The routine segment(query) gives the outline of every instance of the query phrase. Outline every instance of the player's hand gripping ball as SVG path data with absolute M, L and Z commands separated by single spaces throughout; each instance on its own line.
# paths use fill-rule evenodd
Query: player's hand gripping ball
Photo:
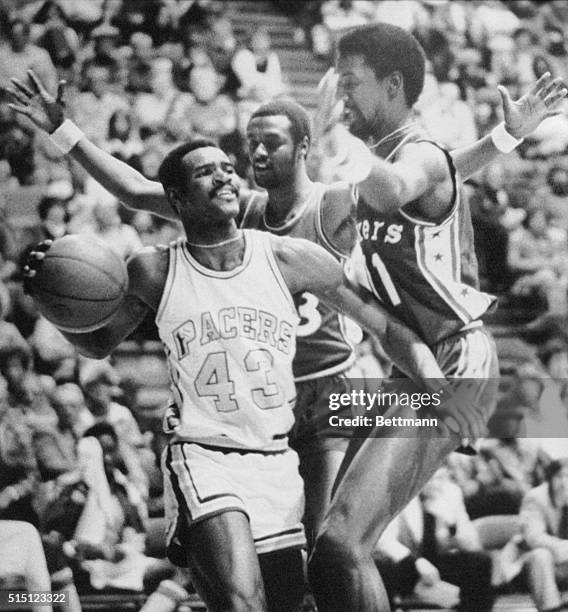
M 26 289 L 36 303 L 41 314 L 62 331 L 74 333 L 84 333 L 93 331 L 103 326 L 112 318 L 125 296 L 128 288 L 128 276 L 125 262 L 102 241 L 85 235 L 68 235 L 54 241 L 46 241 L 41 243 L 30 253 L 24 271 Z

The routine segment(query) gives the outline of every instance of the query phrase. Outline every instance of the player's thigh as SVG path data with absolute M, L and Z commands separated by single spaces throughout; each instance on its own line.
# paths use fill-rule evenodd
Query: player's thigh
M 239 511 L 228 511 L 192 524 L 180 534 L 187 557 L 189 569 L 197 590 L 206 601 L 207 605 L 214 609 L 228 609 L 232 601 L 258 602 L 264 606 L 264 590 L 258 558 L 248 519 L 245 514 Z
M 331 505 L 320 531 L 331 544 L 351 547 L 355 545 L 360 550 L 372 551 L 378 539 L 388 524 L 420 490 L 455 446 L 454 440 L 425 433 L 410 436 L 403 428 L 392 427 L 387 431 L 382 431 L 379 438 L 376 432 L 361 442 L 357 441 L 360 447 L 350 462 L 333 496 Z
M 495 342 L 489 331 L 482 324 L 480 326 L 441 342 L 433 350 L 439 364 L 446 377 L 455 381 L 455 392 L 465 399 L 483 408 L 487 420 L 495 410 L 498 396 L 499 384 L 499 366 Z
M 347 438 L 325 438 L 313 440 L 311 444 L 303 450 L 303 454 L 300 458 L 300 472 L 304 481 L 305 497 L 305 510 L 304 521 L 308 543 L 312 543 L 330 503 L 333 489 L 339 469 L 344 459 L 349 442 Z

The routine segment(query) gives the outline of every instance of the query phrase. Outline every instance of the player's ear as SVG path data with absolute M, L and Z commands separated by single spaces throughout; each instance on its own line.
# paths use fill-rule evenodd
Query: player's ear
M 176 189 L 172 188 L 168 188 L 166 191 L 166 196 L 169 202 L 179 215 L 182 202 L 180 195 Z
M 302 138 L 298 145 L 298 150 L 302 158 L 306 159 L 309 151 L 310 145 L 310 141 L 308 136 L 307 135 Z
M 388 77 L 387 85 L 389 97 L 393 98 L 403 89 L 404 85 L 403 76 L 400 71 L 393 71 Z

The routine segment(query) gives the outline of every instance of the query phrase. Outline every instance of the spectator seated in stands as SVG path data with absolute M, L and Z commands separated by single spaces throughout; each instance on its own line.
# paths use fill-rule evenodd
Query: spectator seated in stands
M 528 548 L 530 552 L 524 554 L 522 558 L 525 576 L 533 599 L 539 610 L 545 612 L 565 610 L 566 603 L 562 604 L 559 588 L 568 587 L 568 459 L 555 460 L 548 466 L 546 482 L 528 492 L 523 499 L 520 514 L 522 526 L 523 545 L 522 549 Z
M 93 209 L 93 214 L 95 222 L 95 236 L 102 240 L 122 258 L 126 260 L 129 257 L 143 246 L 139 236 L 135 229 L 131 226 L 122 222 L 119 212 L 119 204 L 116 200 L 108 203 L 104 202 L 98 202 Z
M 526 215 L 524 210 L 511 208 L 507 188 L 507 175 L 504 165 L 499 163 L 492 163 L 481 172 L 479 181 L 474 184 L 470 183 L 471 191 L 469 195 L 469 200 L 472 213 L 472 221 L 475 233 L 475 248 L 480 267 L 480 274 L 482 278 L 486 278 L 489 284 L 488 290 L 502 293 L 509 289 L 513 279 L 507 260 L 509 238 L 510 232 L 518 227 Z
M 454 607 L 460 600 L 460 609 L 475 612 L 489 611 L 492 607 L 494 596 L 491 585 L 492 563 L 490 555 L 482 550 L 478 534 L 466 511 L 462 493 L 459 487 L 450 480 L 446 467 L 439 470 L 424 488 L 420 496 L 413 499 L 387 529 L 380 540 L 374 555 L 379 571 L 391 600 L 397 595 L 409 595 L 413 593 L 431 603 L 439 602 L 443 607 Z M 459 590 L 453 589 L 445 583 L 458 586 Z
M 438 82 L 433 74 L 428 74 L 425 83 L 425 88 L 416 106 L 420 123 L 434 140 L 443 144 L 451 150 L 472 144 L 477 138 L 477 132 L 474 117 L 470 106 L 460 98 L 460 92 L 458 87 L 455 83 L 447 82 Z
M 16 17 L 10 18 L 3 13 L 0 17 L 2 31 L 0 33 L 0 90 L 9 88 L 12 77 L 25 80 L 27 75 L 27 70 L 32 69 L 38 76 L 49 90 L 53 91 L 57 83 L 57 73 L 49 55 L 46 50 L 31 43 L 30 38 L 30 24 L 22 18 Z
M 111 90 L 110 81 L 110 70 L 108 66 L 92 63 L 83 67 L 83 91 L 69 101 L 70 113 L 73 118 L 89 138 L 98 144 L 102 144 L 107 134 L 110 119 L 117 110 L 129 111 L 128 103 L 123 96 L 118 95 Z
M 189 77 L 190 87 L 195 99 L 186 111 L 183 121 L 187 121 L 192 128 L 194 135 L 211 138 L 218 142 L 220 142 L 235 131 L 237 127 L 237 116 L 235 104 L 230 97 L 220 92 L 222 85 L 222 80 L 217 72 L 211 67 L 204 66 L 193 68 Z
M 282 73 L 279 59 L 277 53 L 271 49 L 271 42 L 269 32 L 263 28 L 258 28 L 251 32 L 248 46 L 237 51 L 233 60 L 233 68 L 241 82 L 241 87 L 238 92 L 238 98 L 252 100 L 260 103 L 285 93 L 286 87 Z
M 150 80 L 151 90 L 148 94 L 142 92 L 135 95 L 132 111 L 134 124 L 140 129 L 154 133 L 164 129 L 177 139 L 183 139 L 191 136 L 190 128 L 184 125 L 183 121 L 187 109 L 193 101 L 193 97 L 188 93 L 180 91 L 176 86 L 173 79 L 173 64 L 171 60 L 163 57 L 153 59 Z
M 137 159 L 142 152 L 143 148 L 142 142 L 133 127 L 131 114 L 124 110 L 117 110 L 109 120 L 107 140 L 101 145 L 106 152 L 131 165 L 137 166 Z
M 543 449 L 540 440 L 521 438 L 506 438 L 504 439 L 486 439 L 480 443 L 478 456 L 473 459 L 476 464 L 476 477 L 473 482 L 477 483 L 477 491 L 473 492 L 471 486 L 466 505 L 470 517 L 475 518 L 484 516 L 517 514 L 524 494 L 533 487 L 542 483 L 544 479 L 544 471 L 550 459 Z
M 541 208 L 535 208 L 528 213 L 523 225 L 511 233 L 509 240 L 508 264 L 510 269 L 518 277 L 511 289 L 512 296 L 523 296 L 535 294 L 543 299 L 549 314 L 564 316 L 568 313 L 567 293 L 568 289 L 568 244 L 566 232 L 560 229 L 550 227 L 546 213 Z
M 48 592 L 52 591 L 50 578 L 40 536 L 36 529 L 29 522 L 0 520 L 0 549 L 2 553 L 0 557 L 0 589 L 5 590 L 25 589 L 30 592 Z M 34 612 L 49 612 L 53 610 L 51 605 L 42 604 L 28 606 Z
M 104 422 L 113 426 L 117 434 L 120 445 L 121 454 L 127 466 L 131 479 L 135 482 L 143 498 L 148 499 L 148 477 L 145 465 L 153 465 L 154 457 L 148 447 L 147 441 L 140 431 L 138 424 L 132 413 L 128 408 L 113 400 L 120 392 L 119 384 L 120 378 L 114 369 L 106 362 L 91 362 L 83 366 L 80 375 L 81 385 L 85 394 L 86 405 L 93 417 L 93 424 Z
M 87 69 L 91 66 L 103 67 L 109 69 L 109 80 L 114 90 L 118 93 L 123 90 L 126 84 L 126 70 L 125 59 L 117 46 L 118 38 L 120 33 L 118 29 L 107 22 L 104 22 L 90 32 L 90 38 L 92 42 L 92 47 L 91 52 L 87 57 L 83 59 L 83 69 Z
M 142 32 L 136 31 L 131 35 L 129 44 L 130 54 L 127 58 L 126 63 L 127 78 L 126 91 L 134 94 L 142 92 L 151 93 L 152 89 L 151 83 L 152 61 L 154 54 L 153 42 L 151 36 Z
M 73 70 L 78 54 L 80 46 L 79 38 L 75 30 L 69 26 L 67 16 L 61 4 L 55 0 L 46 0 L 40 7 L 33 19 L 34 24 L 41 24 L 43 30 L 37 40 L 37 44 L 48 52 L 60 78 L 73 78 Z
M 32 504 L 32 496 L 37 480 L 37 467 L 32 442 L 32 431 L 26 423 L 23 412 L 17 407 L 11 405 L 8 384 L 4 374 L 8 368 L 8 362 L 13 351 L 5 351 L 0 352 L 0 519 L 21 520 L 38 526 L 38 518 Z
M 107 423 L 98 423 L 85 432 L 84 441 L 93 437 L 99 444 L 92 446 L 82 461 L 88 463 L 90 488 L 87 501 L 75 528 L 74 539 L 67 548 L 74 551 L 76 581 L 80 592 L 98 591 L 112 589 L 134 591 L 152 590 L 161 582 L 152 607 L 148 606 L 144 609 L 165 612 L 174 610 L 179 602 L 188 597 L 188 593 L 180 585 L 186 581 L 168 560 L 145 556 L 147 510 L 145 504 L 131 481 L 120 450 L 118 437 L 113 427 Z
M 554 164 L 547 173 L 546 182 L 546 189 L 542 192 L 542 197 L 547 214 L 550 215 L 550 222 L 551 226 L 561 228 L 568 232 L 568 209 L 566 205 L 566 198 L 568 195 L 568 168 L 564 165 L 560 165 Z
M 36 166 L 34 155 L 34 137 L 32 131 L 27 127 L 23 126 L 21 121 L 17 119 L 16 115 L 8 105 L 10 101 L 0 87 L 0 159 L 9 162 L 11 176 L 18 180 L 19 185 L 28 185 L 34 182 Z
M 568 344 L 560 338 L 552 338 L 539 348 L 539 357 L 543 366 L 542 392 L 539 398 L 538 403 L 525 412 L 523 423 L 522 435 L 537 439 L 546 453 L 554 460 L 568 456 L 567 444 L 568 430 Z

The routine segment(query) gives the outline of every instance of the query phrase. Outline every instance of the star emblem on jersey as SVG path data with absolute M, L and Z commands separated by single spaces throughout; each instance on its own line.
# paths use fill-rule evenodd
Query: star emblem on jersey
M 469 293 L 469 289 L 465 288 L 461 291 L 461 295 L 464 297 L 466 297 Z
M 435 256 L 435 261 L 439 262 L 442 261 L 443 257 L 444 256 L 440 253 L 437 253 Z

